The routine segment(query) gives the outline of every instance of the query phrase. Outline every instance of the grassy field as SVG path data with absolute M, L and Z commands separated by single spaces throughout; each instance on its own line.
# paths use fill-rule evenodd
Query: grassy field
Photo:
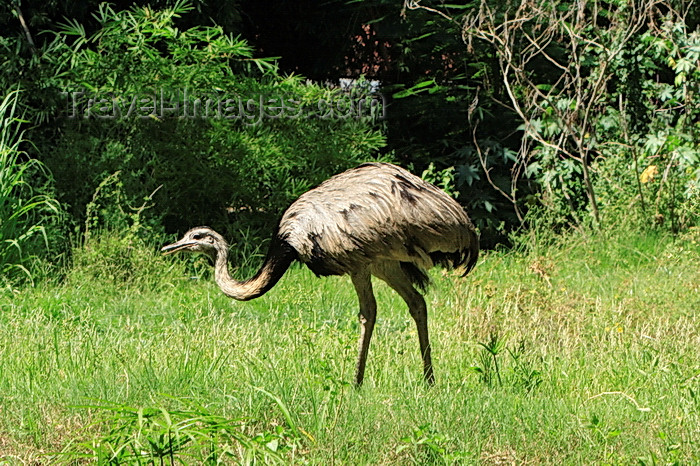
M 557 246 L 539 247 L 533 240 L 527 252 L 487 253 L 466 279 L 436 269 L 427 298 L 437 384 L 430 389 L 423 384 L 415 327 L 399 297 L 384 285 L 377 285 L 379 313 L 363 388 L 351 387 L 356 353 L 356 298 L 348 277 L 317 279 L 305 268 L 293 268 L 271 292 L 257 300 L 241 304 L 223 297 L 210 279 L 192 279 L 169 266 L 171 259 L 152 258 L 162 276 L 127 284 L 69 279 L 65 284 L 6 291 L 0 299 L 0 464 L 102 463 L 117 464 L 285 463 L 300 464 L 698 464 L 700 460 L 700 259 L 697 234 L 679 240 L 649 236 L 602 238 L 571 237 Z

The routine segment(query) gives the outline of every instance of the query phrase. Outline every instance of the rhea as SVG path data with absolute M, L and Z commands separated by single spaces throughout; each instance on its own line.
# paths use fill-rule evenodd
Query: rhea
M 295 259 L 305 264 L 318 276 L 349 275 L 359 298 L 359 319 L 360 325 L 359 352 L 355 374 L 355 385 L 362 385 L 369 347 L 376 319 L 377 306 L 372 286 L 371 275 L 381 279 L 397 292 L 406 303 L 417 328 L 425 382 L 434 384 L 426 303 L 419 290 L 424 291 L 430 280 L 426 270 L 436 265 L 462 269 L 465 276 L 475 264 L 479 251 L 478 237 L 472 223 L 462 207 L 444 191 L 399 167 L 388 163 L 367 163 L 334 176 L 299 197 L 284 213 L 271 240 L 265 260 L 258 272 L 249 280 L 237 281 L 230 276 L 228 266 L 229 246 L 223 237 L 208 227 L 199 227 L 189 230 L 179 241 L 161 248 L 164 253 L 183 251 L 203 253 L 211 258 L 215 267 L 215 281 L 225 295 L 243 301 L 259 297 L 272 288 Z

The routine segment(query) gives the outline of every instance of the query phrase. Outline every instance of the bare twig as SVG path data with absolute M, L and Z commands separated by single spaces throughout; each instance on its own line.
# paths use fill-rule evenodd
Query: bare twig
M 471 51 L 472 39 L 478 39 L 492 46 L 498 59 L 502 83 L 512 108 L 522 121 L 525 132 L 518 159 L 512 170 L 513 179 L 510 193 L 506 193 L 500 188 L 493 186 L 515 205 L 517 177 L 521 175 L 531 160 L 530 150 L 535 146 L 551 149 L 559 157 L 575 161 L 579 165 L 588 202 L 596 225 L 600 227 L 600 216 L 590 164 L 600 153 L 595 135 L 597 122 L 610 82 L 614 75 L 610 70 L 631 39 L 643 28 L 653 28 L 658 16 L 658 7 L 665 4 L 665 0 L 646 0 L 604 5 L 606 21 L 605 25 L 597 23 L 603 7 L 599 0 L 572 3 L 572 8 L 562 11 L 553 7 L 545 0 L 523 0 L 514 6 L 497 11 L 491 2 L 481 0 L 478 8 L 462 18 L 462 39 Z M 456 22 L 446 11 L 421 5 L 419 0 L 405 0 L 406 8 L 424 10 Z M 542 86 L 533 71 L 539 60 L 549 64 L 546 86 Z M 486 162 L 486 156 L 480 148 L 474 130 L 472 136 L 486 178 L 493 185 Z M 554 134 L 538 132 L 535 124 L 545 116 L 555 128 Z
M 425 6 L 420 4 L 420 0 L 406 0 L 404 4 L 407 9 L 413 10 L 422 9 L 439 15 L 446 19 L 454 22 L 454 19 L 445 13 L 439 10 Z
M 29 29 L 23 15 L 21 10 L 19 4 L 15 4 L 15 11 L 17 15 L 21 25 L 25 33 L 26 37 L 31 49 L 33 54 L 37 53 L 36 47 Z

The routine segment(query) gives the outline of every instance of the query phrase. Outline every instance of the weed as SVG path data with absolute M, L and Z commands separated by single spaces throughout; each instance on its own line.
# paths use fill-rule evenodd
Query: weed
M 77 407 L 95 412 L 98 419 L 88 430 L 101 432 L 88 441 L 71 443 L 58 456 L 60 463 L 69 464 L 79 459 L 92 460 L 104 465 L 159 464 L 174 465 L 180 463 L 217 464 L 233 460 L 248 464 L 260 461 L 266 464 L 282 462 L 279 445 L 279 433 L 268 433 L 251 436 L 243 432 L 247 424 L 241 419 L 229 419 L 213 413 L 208 409 L 188 401 L 177 400 L 179 404 L 185 404 L 185 409 L 167 409 L 163 407 L 134 407 L 109 403 Z
M 498 359 L 506 352 L 509 357 L 508 374 L 505 380 L 511 387 L 521 388 L 527 393 L 538 387 L 542 381 L 541 372 L 533 368 L 532 363 L 528 357 L 524 340 L 520 341 L 517 345 L 511 348 L 507 347 L 507 337 L 501 337 L 497 332 L 491 332 L 488 343 L 478 342 L 482 349 L 478 356 L 479 365 L 471 367 L 472 371 L 479 375 L 479 381 L 492 388 L 497 381 L 499 387 L 504 386 L 504 378 L 501 373 L 501 366 Z
M 542 376 L 540 371 L 533 368 L 532 362 L 528 359 L 526 350 L 525 341 L 521 340 L 519 344 L 513 348 L 507 348 L 508 353 L 513 363 L 512 372 L 513 385 L 522 388 L 528 393 L 537 388 L 542 382 Z
M 480 360 L 482 364 L 482 368 L 475 367 L 475 370 L 481 374 L 481 380 L 489 386 L 492 386 L 493 380 L 493 376 L 495 375 L 499 386 L 502 386 L 502 382 L 499 365 L 498 364 L 498 358 L 505 346 L 505 338 L 499 337 L 497 333 L 492 332 L 488 343 L 479 342 L 478 344 L 483 348 L 484 352 L 481 353 Z
M 413 453 L 412 462 L 416 464 L 440 464 L 451 465 L 467 459 L 470 455 L 464 452 L 456 451 L 452 448 L 453 439 L 439 432 L 429 424 L 424 424 L 414 429 L 410 435 L 406 436 L 401 439 L 402 444 L 396 448 L 397 455 L 410 449 Z

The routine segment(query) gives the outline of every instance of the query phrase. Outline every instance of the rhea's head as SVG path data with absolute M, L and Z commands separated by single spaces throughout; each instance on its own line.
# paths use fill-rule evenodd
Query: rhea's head
M 170 254 L 181 251 L 205 254 L 215 259 L 219 251 L 225 251 L 229 248 L 223 237 L 209 227 L 197 227 L 189 230 L 184 235 L 179 241 L 165 246 L 160 251 L 165 254 Z

